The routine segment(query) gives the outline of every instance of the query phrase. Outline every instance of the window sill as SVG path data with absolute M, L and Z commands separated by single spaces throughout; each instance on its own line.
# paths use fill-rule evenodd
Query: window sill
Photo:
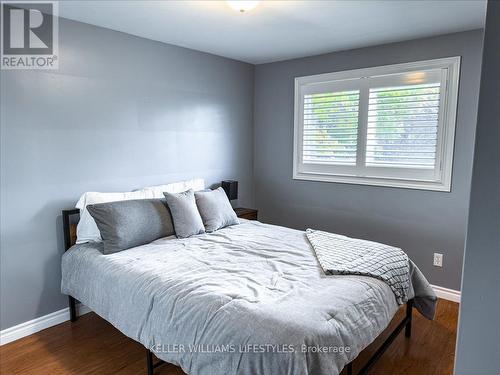
M 362 185 L 377 186 L 385 187 L 424 190 L 443 192 L 451 192 L 451 181 L 447 182 L 437 181 L 422 181 L 412 180 L 394 179 L 371 177 L 345 176 L 339 175 L 331 175 L 316 173 L 294 172 L 293 177 L 294 180 L 302 180 L 339 183 Z

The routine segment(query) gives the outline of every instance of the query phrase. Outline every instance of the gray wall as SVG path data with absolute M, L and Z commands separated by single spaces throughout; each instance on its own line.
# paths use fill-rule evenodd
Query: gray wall
M 60 209 L 73 206 L 83 191 L 121 191 L 200 176 L 212 185 L 227 177 L 240 181 L 240 204 L 253 206 L 252 132 L 254 66 L 183 48 L 167 45 L 109 30 L 71 21 L 60 20 L 60 69 L 56 71 L 1 71 L 1 84 L 1 322 L 2 329 L 52 312 L 67 306 L 67 300 L 60 292 L 60 260 L 62 249 Z
M 262 65 L 255 67 L 250 65 L 195 51 L 151 41 L 109 30 L 62 19 L 60 23 L 60 69 L 56 71 L 1 71 L 1 169 L 0 218 L 1 222 L 0 321 L 2 329 L 66 307 L 66 298 L 59 293 L 62 244 L 60 209 L 73 206 L 82 191 L 120 191 L 200 176 L 212 185 L 225 177 L 240 180 L 240 205 L 259 207 L 262 220 L 298 228 L 314 227 L 403 246 L 434 284 L 459 289 L 470 180 L 480 67 L 482 31 L 476 31 Z M 292 180 L 293 78 L 297 76 L 456 55 L 463 56 L 452 192 L 446 193 Z M 445 253 L 443 269 L 432 268 L 432 251 Z
M 257 66 L 255 71 L 254 154 L 255 196 L 260 218 L 264 221 L 301 229 L 308 227 L 321 229 L 382 242 L 402 247 L 422 270 L 432 284 L 454 289 L 460 289 L 461 273 L 470 185 L 480 72 L 482 30 L 340 52 Z M 452 186 L 450 193 L 296 180 L 292 180 L 294 77 L 359 68 L 437 58 L 462 55 L 461 77 Z M 432 267 L 433 251 L 445 254 L 443 268 Z
M 500 323 L 498 318 L 500 310 L 500 175 L 500 158 L 498 152 L 500 141 L 500 109 L 498 95 L 500 88 L 500 24 L 500 3 L 491 1 L 488 4 L 485 35 L 478 118 L 467 235 L 462 290 L 455 371 L 456 375 L 476 374 L 489 375 L 498 374 L 500 367 Z

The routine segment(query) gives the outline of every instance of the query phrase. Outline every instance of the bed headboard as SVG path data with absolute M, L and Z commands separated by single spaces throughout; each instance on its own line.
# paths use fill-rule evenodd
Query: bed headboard
M 72 221 L 69 219 L 73 216 L 78 215 L 78 219 L 79 219 L 80 210 L 75 208 L 76 209 L 68 209 L 62 210 L 63 227 L 64 241 L 64 245 L 65 251 L 67 250 L 76 243 L 76 229 L 78 220 L 74 220 Z

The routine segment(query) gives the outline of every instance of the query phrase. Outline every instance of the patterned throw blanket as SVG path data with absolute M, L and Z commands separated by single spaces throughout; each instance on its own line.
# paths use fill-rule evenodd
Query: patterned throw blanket
M 400 249 L 391 246 L 365 240 L 355 239 L 318 230 L 306 229 L 306 235 L 314 251 L 321 266 L 325 273 L 335 275 L 344 275 L 351 274 L 369 276 L 382 280 L 391 288 L 399 305 L 407 302 L 410 285 L 410 269 L 408 255 Z

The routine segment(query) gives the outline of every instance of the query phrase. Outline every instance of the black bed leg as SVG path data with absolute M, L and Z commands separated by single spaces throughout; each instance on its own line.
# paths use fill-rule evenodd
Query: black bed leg
M 148 375 L 152 375 L 154 374 L 153 357 L 152 352 L 148 349 L 146 348 L 147 369 L 147 373 Z
M 75 322 L 77 320 L 76 307 L 76 300 L 72 296 L 68 296 L 69 300 L 69 306 L 70 318 L 71 322 Z
M 413 299 L 407 301 L 406 310 L 406 314 L 407 322 L 405 326 L 405 337 L 409 338 L 410 336 L 411 338 L 412 320 L 412 313 L 413 303 Z
M 348 364 L 347 363 L 346 369 L 347 367 L 347 375 L 353 375 L 353 371 L 352 362 Z

